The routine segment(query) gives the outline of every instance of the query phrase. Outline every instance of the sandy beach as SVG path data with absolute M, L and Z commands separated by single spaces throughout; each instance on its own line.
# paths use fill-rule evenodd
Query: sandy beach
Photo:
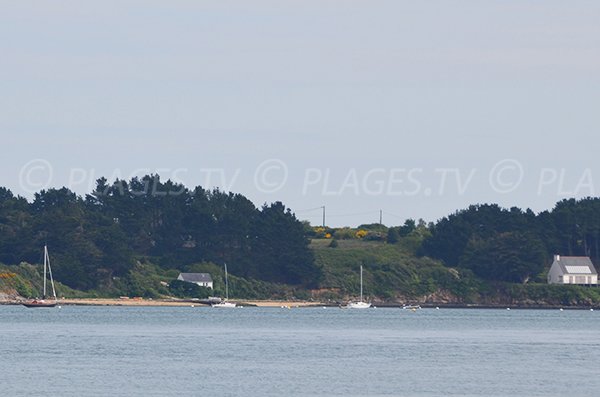
M 89 298 L 87 299 L 59 299 L 59 305 L 103 306 L 182 306 L 186 307 L 193 306 L 208 306 L 198 301 L 190 300 L 152 299 L 131 298 L 129 299 L 109 298 Z M 319 302 L 295 301 L 260 300 L 230 300 L 241 306 L 274 307 L 302 307 L 321 306 L 325 304 Z M 1 304 L 21 304 L 21 301 L 11 300 L 6 300 L 1 302 Z

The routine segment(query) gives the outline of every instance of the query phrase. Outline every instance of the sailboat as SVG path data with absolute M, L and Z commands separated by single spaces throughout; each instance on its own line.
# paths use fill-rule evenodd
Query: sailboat
M 43 292 L 42 299 L 34 299 L 23 303 L 23 305 L 29 308 L 42 307 L 56 307 L 58 302 L 54 284 L 53 279 L 49 256 L 47 247 L 45 244 L 44 249 L 44 264 L 43 287 Z M 54 301 L 46 301 L 47 277 L 49 273 Z
M 365 302 L 363 300 L 363 268 L 361 264 L 360 269 L 360 301 L 356 302 L 350 302 L 344 307 L 351 309 L 366 309 L 371 307 L 371 303 Z
M 360 300 L 357 302 L 349 302 L 345 307 L 348 309 L 367 309 L 371 307 L 371 303 L 363 301 L 362 292 L 362 264 L 360 267 Z
M 211 306 L 215 308 L 234 308 L 236 307 L 236 303 L 228 301 L 228 278 L 227 267 L 224 263 L 225 283 L 226 295 L 225 300 L 221 301 L 222 302 L 212 304 Z

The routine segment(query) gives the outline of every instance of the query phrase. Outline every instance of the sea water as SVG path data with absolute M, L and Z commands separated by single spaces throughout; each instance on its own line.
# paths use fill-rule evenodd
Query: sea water
M 60 309 L 29 309 L 19 306 L 0 306 L 0 396 L 11 396 L 314 396 L 597 396 L 600 392 L 599 366 L 600 362 L 600 311 L 432 309 L 413 311 L 394 308 L 358 310 L 331 308 L 243 308 L 226 310 L 201 307 L 98 307 L 64 306 Z

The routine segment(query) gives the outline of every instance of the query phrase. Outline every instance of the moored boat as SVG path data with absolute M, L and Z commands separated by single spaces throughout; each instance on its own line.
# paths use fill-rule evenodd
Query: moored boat
M 25 302 L 22 303 L 22 305 L 29 308 L 44 307 L 53 307 L 57 306 L 57 302 L 45 301 L 44 299 L 36 300 L 38 299 L 33 299 L 33 300 Z
M 228 301 L 228 278 L 227 267 L 225 263 L 224 267 L 225 281 L 225 289 L 226 294 L 225 299 L 218 303 L 214 303 L 210 305 L 214 308 L 236 308 L 236 303 Z
M 363 301 L 363 268 L 361 264 L 360 269 L 360 300 L 357 302 L 350 302 L 345 306 L 343 306 L 343 308 L 354 309 L 366 309 L 371 307 L 371 303 Z
M 22 305 L 29 308 L 48 308 L 57 306 L 58 302 L 54 284 L 53 279 L 49 256 L 47 246 L 44 246 L 43 285 L 43 290 L 42 299 L 33 299 L 29 301 L 22 302 Z M 49 275 L 54 301 L 46 301 L 47 275 Z

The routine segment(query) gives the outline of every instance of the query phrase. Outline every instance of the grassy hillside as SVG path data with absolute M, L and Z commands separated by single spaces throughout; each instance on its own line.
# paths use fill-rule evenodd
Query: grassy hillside
M 30 298 L 41 297 L 43 289 L 43 271 L 42 267 L 25 263 L 15 266 L 8 266 L 0 264 L 0 294 L 4 295 L 8 298 L 13 298 L 21 297 Z M 86 293 L 72 289 L 59 282 L 55 282 L 57 296 L 62 297 L 87 297 L 92 294 Z M 52 291 L 49 282 L 47 288 L 47 295 L 51 295 Z
M 339 240 L 335 248 L 330 247 L 330 240 L 314 239 L 311 244 L 317 264 L 323 268 L 323 278 L 320 284 L 322 294 L 334 298 L 358 296 L 360 288 L 360 265 L 364 267 L 364 292 L 366 296 L 377 297 L 386 300 L 402 301 L 428 297 L 433 300 L 459 300 L 467 302 L 476 299 L 482 284 L 469 273 L 447 268 L 437 261 L 427 258 L 416 258 L 407 247 L 400 244 L 387 244 L 381 241 Z
M 110 281 L 103 284 L 97 289 L 83 292 L 69 288 L 55 280 L 56 289 L 58 297 L 77 298 L 85 298 L 102 297 L 113 298 L 121 296 L 138 296 L 148 298 L 166 298 L 180 295 L 169 288 L 169 284 L 179 276 L 180 270 L 176 269 L 166 270 L 146 259 L 137 262 L 125 277 L 113 277 Z M 0 298 L 9 299 L 40 297 L 43 280 L 41 265 L 33 265 L 24 263 L 17 266 L 0 265 Z M 308 291 L 287 285 L 242 278 L 229 274 L 229 296 L 233 299 L 307 299 L 311 296 Z M 225 296 L 223 268 L 212 263 L 200 263 L 185 267 L 180 271 L 191 272 L 203 272 L 210 273 L 214 282 L 214 290 L 200 288 L 186 297 L 193 298 L 203 298 L 209 295 L 214 296 Z M 48 294 L 52 293 L 48 285 Z

